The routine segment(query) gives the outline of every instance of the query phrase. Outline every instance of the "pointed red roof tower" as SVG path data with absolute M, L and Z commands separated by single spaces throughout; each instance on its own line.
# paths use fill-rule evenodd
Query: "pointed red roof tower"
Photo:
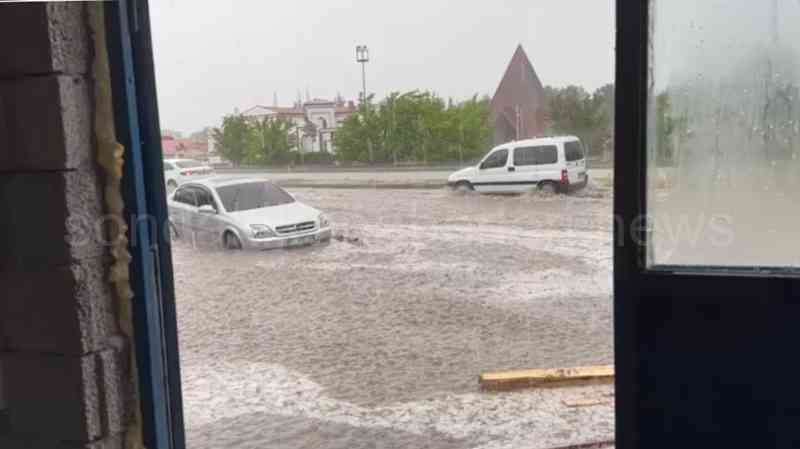
M 522 46 L 519 44 L 491 102 L 491 120 L 494 127 L 494 140 L 495 144 L 535 137 L 544 133 L 546 127 L 545 122 L 546 101 L 544 88 Z

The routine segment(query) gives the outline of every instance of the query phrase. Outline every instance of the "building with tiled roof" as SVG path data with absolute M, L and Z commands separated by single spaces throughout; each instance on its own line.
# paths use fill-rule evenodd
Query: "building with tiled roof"
M 299 143 L 299 149 L 303 152 L 323 152 L 336 153 L 334 139 L 336 130 L 346 119 L 357 111 L 357 107 L 352 101 L 346 102 L 340 99 L 333 101 L 322 99 L 314 99 L 301 103 L 297 103 L 290 107 L 256 105 L 242 112 L 244 116 L 254 119 L 260 119 L 268 117 L 280 117 L 288 120 L 294 124 L 290 133 L 296 137 L 295 141 Z

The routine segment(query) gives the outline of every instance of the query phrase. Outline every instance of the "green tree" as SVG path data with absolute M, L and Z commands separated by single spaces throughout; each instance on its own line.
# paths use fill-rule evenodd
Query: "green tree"
M 336 137 L 339 158 L 344 161 L 353 161 L 387 163 L 417 162 L 424 163 L 472 159 L 486 150 L 491 132 L 488 122 L 489 112 L 489 99 L 476 97 L 460 103 L 445 101 L 432 92 L 409 91 L 404 93 L 393 92 L 375 106 L 369 102 L 361 107 L 357 113 L 346 120 L 337 132 Z
M 598 89 L 591 94 L 581 87 L 572 85 L 563 88 L 545 87 L 551 131 L 556 134 L 571 134 L 580 137 L 588 149 L 590 154 L 599 154 L 610 145 L 613 138 L 614 104 L 615 89 L 613 84 L 608 84 Z
M 251 126 L 251 132 L 253 133 L 255 144 L 252 149 L 254 162 L 266 164 L 285 164 L 293 160 L 295 154 L 291 150 L 290 134 L 292 127 L 292 122 L 284 118 L 276 117 L 266 117 L 254 122 Z
M 615 113 L 615 84 L 606 84 L 598 89 L 593 93 L 592 100 L 595 111 L 595 127 L 591 137 L 591 146 L 595 154 L 613 150 Z
M 590 94 L 580 86 L 568 86 L 564 88 L 546 88 L 550 117 L 552 125 L 552 131 L 556 134 L 572 134 L 578 136 L 591 151 L 590 135 L 596 125 L 595 105 Z
M 334 137 L 339 159 L 345 161 L 375 162 L 375 146 L 380 139 L 383 128 L 379 122 L 378 110 L 369 104 L 372 97 L 370 96 L 367 102 L 361 105 L 356 113 L 348 117 L 337 130 Z
M 221 155 L 236 166 L 239 166 L 246 158 L 253 143 L 253 134 L 246 118 L 239 114 L 233 114 L 223 117 L 222 128 L 215 128 L 212 133 L 216 148 Z
M 489 124 L 490 109 L 489 105 L 490 101 L 488 97 L 480 98 L 476 95 L 470 99 L 455 105 L 449 108 L 451 131 L 455 145 L 450 154 L 450 159 L 462 162 L 476 159 L 483 155 L 486 151 L 492 136 L 492 130 Z

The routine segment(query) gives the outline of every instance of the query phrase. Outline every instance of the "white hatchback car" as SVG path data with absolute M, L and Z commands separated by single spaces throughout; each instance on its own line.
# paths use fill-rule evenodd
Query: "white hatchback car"
M 168 199 L 170 221 L 174 234 L 180 239 L 220 244 L 227 249 L 266 249 L 305 245 L 330 240 L 332 234 L 329 220 L 321 211 L 297 201 L 291 194 L 267 180 L 252 178 L 214 176 L 203 180 L 187 182 L 176 189 Z
M 213 175 L 214 171 L 213 168 L 199 161 L 188 159 L 165 159 L 163 163 L 164 169 L 164 177 L 168 193 L 172 192 L 180 185 L 187 181 L 207 176 Z
M 454 173 L 448 178 L 448 185 L 457 190 L 466 191 L 474 190 L 487 193 L 518 193 L 538 189 L 548 193 L 564 192 L 585 187 L 588 181 L 584 150 L 580 140 L 573 136 L 560 136 L 516 141 L 497 146 L 486 155 L 477 166 L 465 168 Z

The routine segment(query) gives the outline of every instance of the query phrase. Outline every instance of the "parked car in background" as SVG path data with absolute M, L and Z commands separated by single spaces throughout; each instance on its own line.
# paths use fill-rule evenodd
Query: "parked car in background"
M 219 168 L 233 168 L 233 164 L 229 161 L 226 160 L 219 156 L 210 156 L 207 164 L 216 169 Z
M 517 193 L 537 189 L 549 193 L 564 192 L 585 187 L 588 181 L 584 148 L 579 138 L 572 136 L 538 138 L 511 142 L 492 148 L 477 166 L 465 168 L 454 173 L 448 178 L 448 185 L 457 190 L 493 193 Z
M 178 187 L 168 199 L 171 226 L 178 238 L 202 239 L 207 242 L 217 242 L 227 249 L 268 249 L 307 245 L 331 239 L 330 222 L 322 212 L 298 201 L 290 194 L 275 184 L 263 179 L 214 176 L 203 180 L 188 182 Z
M 164 177 L 168 193 L 172 192 L 180 185 L 189 180 L 209 176 L 214 174 L 213 168 L 202 162 L 190 159 L 165 159 L 163 163 L 164 167 Z

